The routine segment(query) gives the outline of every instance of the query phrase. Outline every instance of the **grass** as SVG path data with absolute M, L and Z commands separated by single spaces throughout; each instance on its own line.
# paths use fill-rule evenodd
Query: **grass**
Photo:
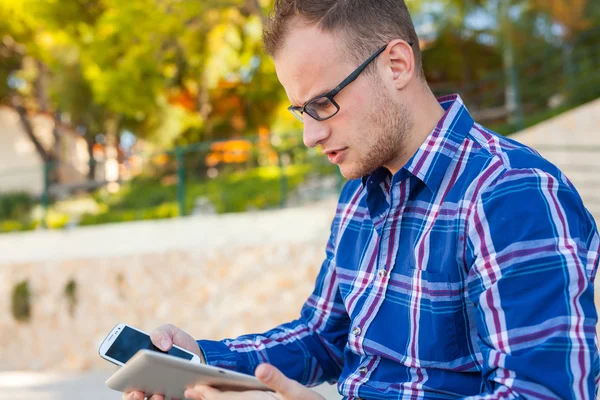
M 202 197 L 208 199 L 217 213 L 242 212 L 250 210 L 276 208 L 282 203 L 282 186 L 287 191 L 293 191 L 313 169 L 309 164 L 286 166 L 284 178 L 278 166 L 261 167 L 232 173 L 208 180 L 188 179 L 185 186 L 185 208 L 187 214 L 192 211 L 198 198 Z M 177 186 L 172 179 L 159 180 L 147 177 L 131 180 L 116 194 L 108 194 L 104 189 L 93 195 L 103 206 L 103 211 L 97 214 L 84 214 L 78 225 L 92 225 L 104 223 L 171 218 L 179 216 L 179 205 L 177 201 Z

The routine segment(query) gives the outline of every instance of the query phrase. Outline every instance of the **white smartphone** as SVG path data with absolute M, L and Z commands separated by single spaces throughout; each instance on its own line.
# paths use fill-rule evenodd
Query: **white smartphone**
M 152 350 L 161 353 L 170 355 L 188 360 L 193 363 L 202 364 L 199 356 L 174 344 L 168 352 L 164 352 L 152 344 L 149 334 L 145 332 L 126 324 L 120 323 L 113 328 L 103 341 L 99 347 L 99 355 L 108 361 L 120 366 L 122 366 L 140 350 Z

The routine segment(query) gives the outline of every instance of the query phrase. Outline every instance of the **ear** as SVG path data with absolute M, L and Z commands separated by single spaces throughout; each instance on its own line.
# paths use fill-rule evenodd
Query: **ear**
M 405 40 L 397 39 L 390 42 L 387 48 L 382 55 L 384 56 L 386 73 L 393 81 L 393 83 L 397 90 L 405 88 L 413 77 L 415 72 L 415 60 L 412 48 Z

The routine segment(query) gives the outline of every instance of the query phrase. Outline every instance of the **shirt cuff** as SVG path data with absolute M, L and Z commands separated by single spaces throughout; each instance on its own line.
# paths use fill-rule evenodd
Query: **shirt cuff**
M 210 365 L 232 370 L 236 370 L 239 366 L 239 353 L 231 351 L 229 347 L 222 342 L 218 341 L 204 340 L 196 340 L 204 359 L 204 363 Z

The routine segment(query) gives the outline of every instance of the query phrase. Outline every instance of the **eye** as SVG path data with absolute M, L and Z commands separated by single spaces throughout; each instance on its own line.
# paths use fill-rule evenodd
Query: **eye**
M 333 107 L 333 105 L 331 101 L 327 98 L 323 97 L 315 100 L 311 102 L 309 107 L 315 110 L 316 111 L 325 111 L 332 107 Z

